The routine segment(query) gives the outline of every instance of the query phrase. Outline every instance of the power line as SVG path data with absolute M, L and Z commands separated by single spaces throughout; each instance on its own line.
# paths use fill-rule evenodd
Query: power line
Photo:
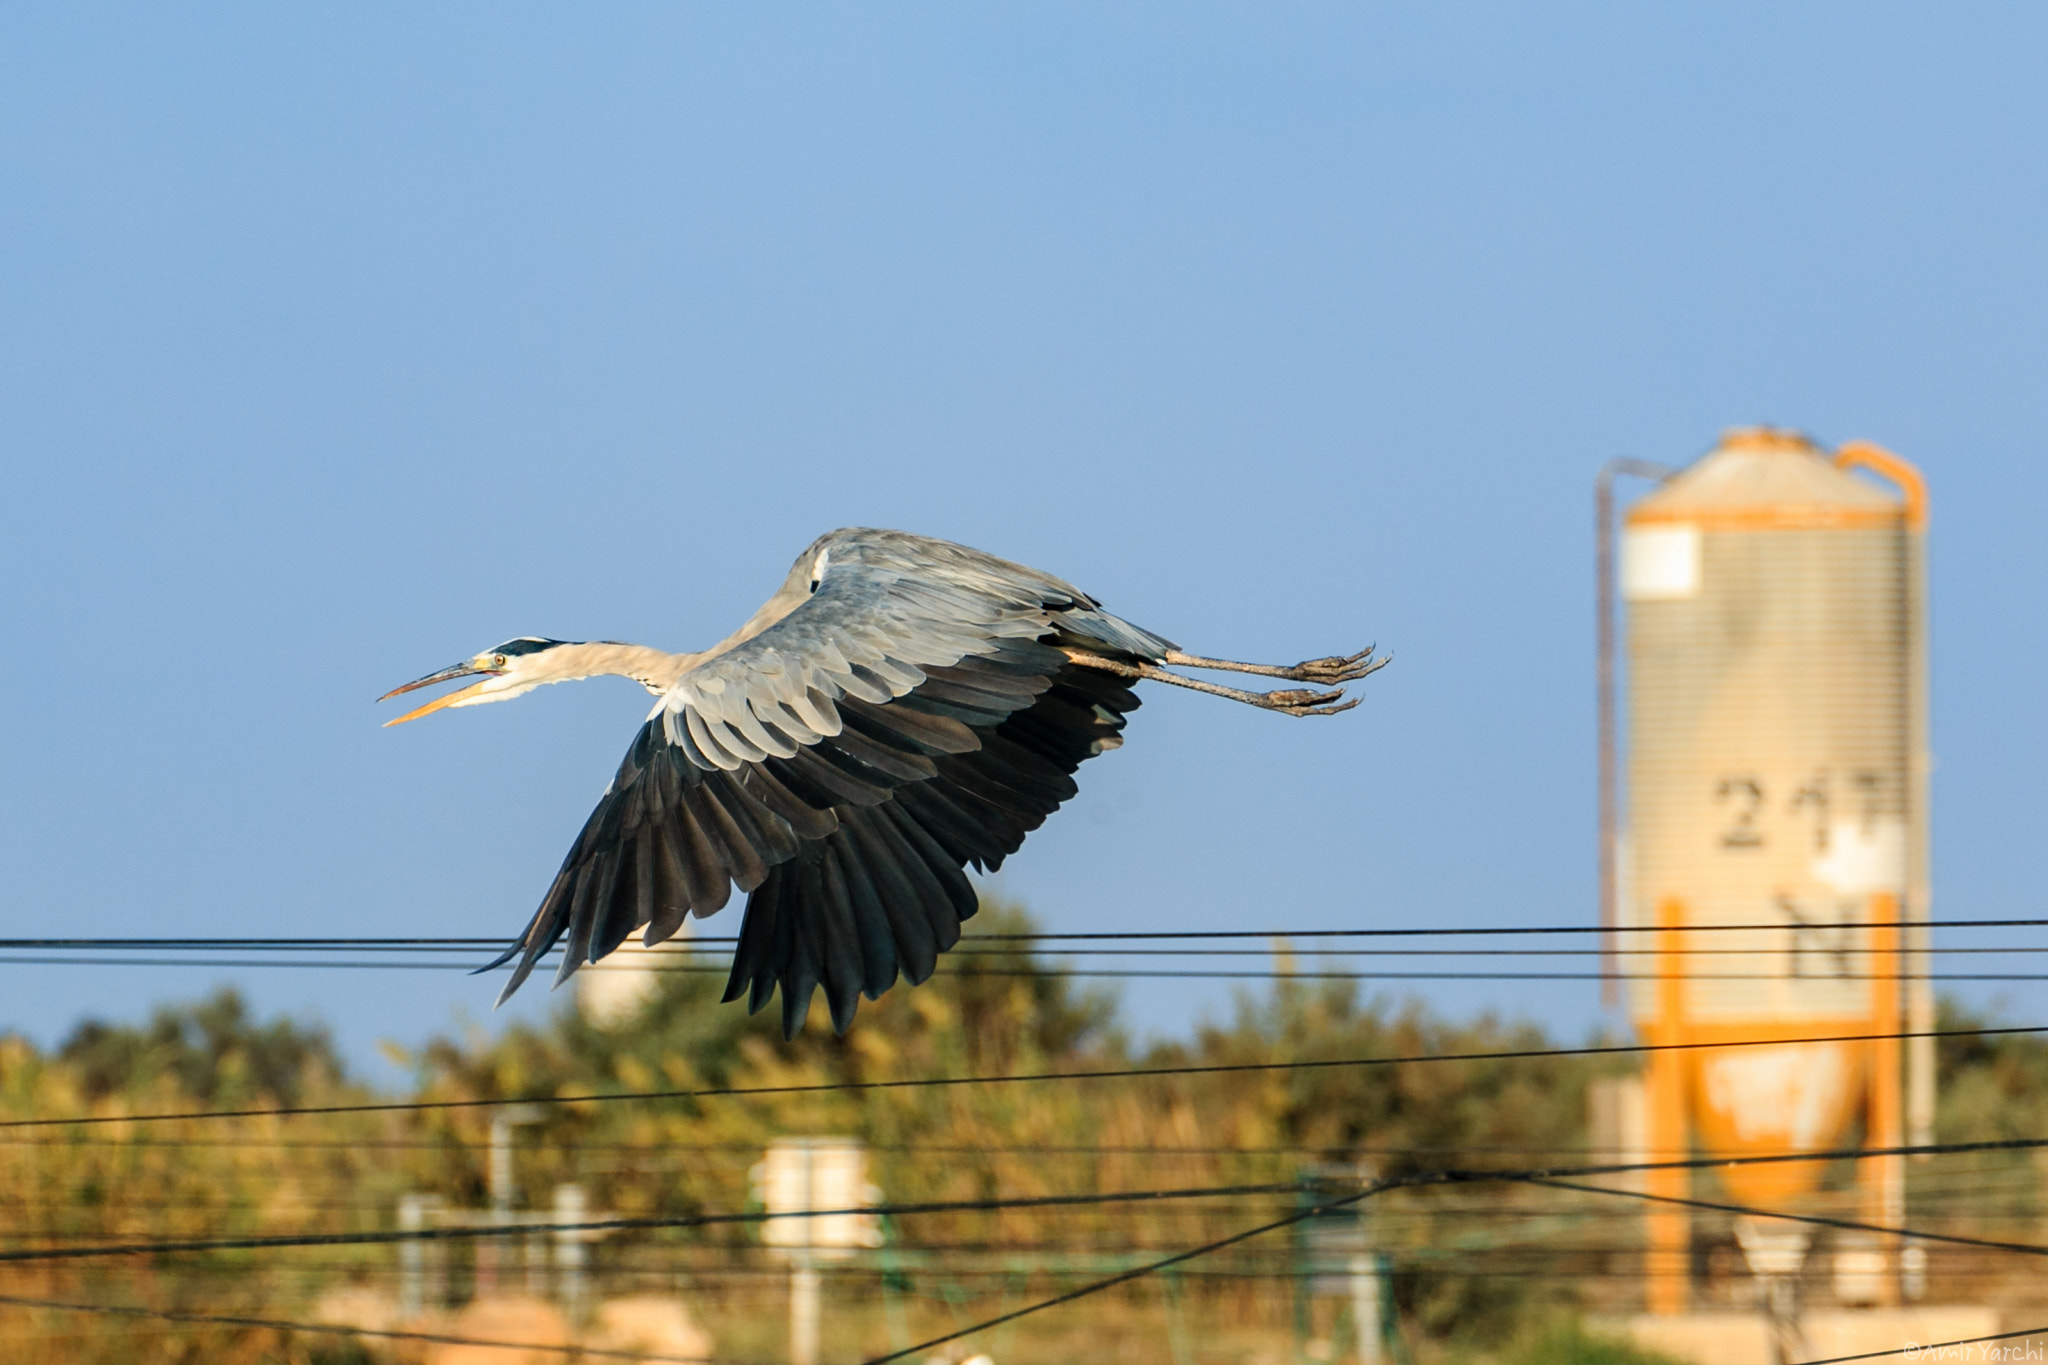
M 2048 1247 L 2017 1243 L 2000 1243 L 1865 1224 L 1706 1203 L 1595 1186 L 1564 1185 L 1555 1178 L 1568 1172 L 1499 1172 L 1446 1170 L 1395 1176 L 1373 1181 L 1360 1191 L 1305 1207 L 1287 1216 L 1108 1277 L 901 1350 L 865 1361 L 862 1365 L 887 1365 L 916 1353 L 1112 1288 L 1272 1232 L 1354 1205 L 1394 1189 L 1436 1184 L 1512 1181 L 1711 1208 L 1887 1233 L 1921 1240 L 1964 1241 L 1974 1245 L 2048 1255 Z M 1657 1169 L 1679 1169 L 1916 1153 L 1934 1154 L 1936 1150 L 1983 1150 L 1999 1144 L 1933 1144 L 1915 1148 L 1866 1149 L 1856 1153 L 1815 1153 L 1633 1164 L 1587 1169 L 1576 1174 L 1616 1174 Z M 1875 1358 L 1889 1351 L 1808 1364 L 1839 1365 L 1839 1361 Z M 2023 1140 L 2031 1147 L 2048 1146 L 2048 1140 Z M 2003 1336 L 1978 1340 L 2007 1339 Z
M 1752 922 L 1601 926 L 1597 924 L 1348 929 L 1266 929 L 1227 931 L 1104 931 L 1073 933 L 986 933 L 971 936 L 977 941 L 1097 941 L 1190 940 L 1415 937 L 1517 935 L 1661 934 L 1667 932 L 1731 932 L 1786 929 L 1943 928 L 2048 927 L 2048 918 L 1984 918 L 1931 920 L 1895 919 L 1878 920 L 1845 920 L 1796 925 L 1787 920 Z M 696 942 L 719 941 L 706 936 Z
M 1957 1347 L 2002 1341 L 2048 1334 L 2048 1327 L 2031 1328 L 1934 1343 L 1915 1343 L 1911 1348 L 1927 1358 L 1941 1358 L 1936 1353 Z M 1846 1365 L 1850 1362 L 1896 1357 L 1905 1348 L 1895 1347 L 1883 1350 L 1801 1362 L 1797 1365 Z
M 394 1231 L 288 1235 L 63 1246 L 0 1251 L 0 1264 L 42 1262 L 110 1256 L 482 1239 L 543 1233 L 671 1229 L 758 1223 L 776 1218 L 845 1215 L 909 1216 L 922 1214 L 1149 1203 L 1301 1192 L 1298 1182 L 989 1199 L 877 1205 L 777 1214 L 765 1211 L 521 1224 L 512 1229 L 494 1225 Z M 1507 1170 L 1440 1168 L 1400 1174 L 1377 1183 L 1384 1188 L 1539 1182 L 1574 1177 L 1864 1159 L 1894 1155 L 1934 1155 L 2048 1149 L 2048 1137 L 1957 1143 L 1908 1145 Z M 1588 1186 L 1595 1193 L 1633 1193 Z
M 1611 1196 L 1709 1211 L 1783 1220 L 1850 1231 L 1872 1232 L 1918 1241 L 1929 1241 L 2048 1257 L 2048 1246 L 1918 1230 L 1819 1215 L 1799 1214 L 1742 1205 L 1622 1189 L 1578 1184 L 1539 1176 L 1513 1176 L 1515 1183 Z
M 358 1103 L 3 1120 L 0 1131 L 50 1127 L 386 1112 L 415 1112 L 486 1108 L 511 1103 L 563 1104 L 655 1100 L 678 1100 L 989 1085 L 1390 1066 L 1396 1065 L 1635 1055 L 1662 1052 L 1786 1045 L 1790 1043 L 1856 1042 L 1961 1036 L 1978 1037 L 2048 1034 L 2048 1025 L 1825 1035 L 1792 1039 L 1763 1039 L 1723 1042 L 1635 1043 L 1568 1048 L 1533 1048 L 1495 1051 L 1237 1063 L 1203 1063 L 956 1077 L 930 1077 L 763 1086 L 579 1093 L 566 1095 L 425 1101 L 382 1101 Z
M 885 1365 L 979 1332 L 1131 1282 L 1257 1237 L 1360 1202 L 1393 1186 L 1392 1182 L 1381 1181 L 1360 1192 L 1315 1205 L 1276 1220 L 1083 1285 L 1069 1291 L 908 1347 L 865 1361 L 861 1365 Z
M 451 939 L 320 940 L 138 939 L 0 940 L 0 952 L 49 951 L 248 951 L 468 953 L 503 949 L 499 940 Z M 1434 957 L 1602 957 L 1611 952 L 1597 947 L 1544 949 L 1523 947 L 1483 948 L 1312 947 L 1297 950 L 1309 956 Z M 1052 950 L 1058 956 L 1128 956 L 1273 957 L 1274 948 L 1065 947 Z M 1782 953 L 1783 948 L 1759 947 L 1726 948 L 1645 946 L 1616 948 L 1610 954 L 1625 957 L 1749 956 Z M 724 951 L 732 940 L 701 937 L 665 942 L 652 949 L 628 949 L 622 958 L 637 963 L 651 958 L 694 958 L 706 947 Z M 998 946 L 992 936 L 969 936 L 948 952 L 946 959 L 1037 955 L 1041 950 L 1028 946 Z M 1932 945 L 1924 951 L 1937 955 L 2048 952 L 2048 944 L 2001 946 Z M 1694 930 L 1812 931 L 1859 927 L 1852 924 L 1787 925 L 1695 925 Z M 1286 942 L 1326 931 L 1275 931 L 1271 937 Z M 1349 937 L 1370 932 L 1406 936 L 1427 931 L 1346 931 L 1326 932 Z M 1865 948 L 1807 948 L 1807 953 L 1865 953 Z M 623 959 L 613 958 L 586 965 L 582 970 L 602 969 Z M 1158 934 L 1168 940 L 1204 937 L 1192 934 Z M 543 956 L 550 959 L 560 956 L 558 945 Z M 1551 931 L 1531 929 L 1501 932 L 1534 933 Z
M 1665 1196 L 1642 1196 L 1633 1191 L 1566 1183 L 1559 1176 L 1613 1174 L 1645 1170 L 1762 1164 L 1899 1154 L 1933 1154 L 2048 1146 L 2048 1139 L 2027 1139 L 1988 1143 L 1938 1144 L 1899 1148 L 1779 1154 L 1744 1158 L 1706 1158 L 1680 1162 L 1623 1163 L 1572 1170 L 1496 1171 L 1447 1170 L 1412 1173 L 1375 1181 L 1358 1191 L 1311 1205 L 1288 1215 L 1169 1256 L 1098 1279 L 1065 1292 L 872 1360 L 865 1365 L 885 1365 L 939 1345 L 1128 1283 L 1275 1231 L 1358 1203 L 1392 1189 L 1428 1185 L 1507 1181 L 1569 1189 L 1585 1193 L 1650 1199 L 1724 1211 L 1755 1214 L 1933 1241 L 1956 1242 L 1995 1249 L 2048 1254 L 2048 1248 L 1897 1228 Z M 281 1320 L 231 1319 L 224 1315 L 181 1315 L 189 1320 L 291 1329 L 296 1325 Z M 0 1300 L 37 1306 L 101 1312 L 103 1306 L 14 1299 Z M 175 1320 L 165 1311 L 113 1307 L 105 1310 Z M 1959 1345 L 1974 1341 L 2002 1340 L 2031 1334 L 2020 1332 L 1957 1340 L 1943 1345 Z M 1808 1363 L 1812 1365 L 1834 1365 L 1890 1353 L 1881 1352 Z M 528 1231 L 570 1230 L 581 1225 L 544 1225 L 522 1229 Z M 359 1234 L 351 1240 L 398 1240 L 390 1235 L 365 1237 Z M 139 1248 L 92 1248 L 99 1255 L 118 1250 L 144 1250 Z M 326 1331 L 347 1334 L 355 1329 L 322 1325 Z M 216 1246 L 250 1246 L 254 1238 Z M 426 1334 L 402 1334 L 409 1339 L 430 1339 Z M 394 1333 L 363 1332 L 354 1334 L 388 1336 Z M 599 1355 L 617 1356 L 625 1353 L 592 1352 Z M 184 1249 L 159 1245 L 155 1250 Z M 1263 1193 L 1289 1187 L 1266 1187 Z M 10 1255 L 4 1259 L 26 1259 L 21 1255 Z M 656 1358 L 626 1354 L 625 1358 Z M 744 1215 L 749 1222 L 761 1215 Z
M 789 1213 L 758 1211 L 668 1217 L 637 1217 L 571 1221 L 525 1222 L 516 1226 L 482 1225 L 379 1232 L 286 1234 L 282 1235 L 78 1245 L 0 1251 L 0 1264 L 44 1262 L 122 1255 L 145 1255 L 230 1250 L 257 1250 L 312 1246 L 369 1245 L 438 1241 L 468 1241 L 546 1233 L 673 1229 L 752 1224 L 778 1219 L 829 1216 L 839 1214 L 891 1216 L 1141 1203 L 1298 1192 L 1298 1184 L 1270 1184 L 1223 1186 L 955 1201 L 935 1201 Z
M 1441 926 L 1413 928 L 1272 928 L 1226 931 L 989 932 L 964 935 L 962 945 L 998 943 L 1202 941 L 1475 936 L 1642 934 L 1886 928 L 1923 929 L 2048 928 L 2048 918 L 2012 918 L 1847 920 L 1800 924 L 1784 921 L 1601 926 L 1596 924 Z M 250 937 L 112 937 L 0 938 L 0 950 L 51 948 L 167 948 L 432 947 L 501 949 L 508 943 L 504 937 Z M 667 941 L 662 950 L 683 950 L 689 945 L 733 944 L 735 936 L 692 934 Z
M 389 1329 L 383 1330 L 313 1322 L 147 1308 L 139 1306 L 81 1303 L 0 1294 L 0 1303 L 41 1309 L 153 1319 L 199 1326 L 231 1326 L 421 1342 L 433 1344 L 468 1345 L 524 1351 L 645 1362 L 672 1362 L 676 1365 L 714 1365 L 713 1357 L 668 1355 L 580 1346 L 473 1338 L 449 1334 Z
M 1472 1203 L 1416 1209 L 1405 1215 L 1420 1220 L 1439 1220 L 1443 1218 L 1552 1218 L 1552 1214 L 1530 1206 L 1496 1202 L 1477 1205 Z M 357 1202 L 352 1199 L 328 1199 L 328 1201 L 304 1201 L 288 1209 L 272 1209 L 272 1212 L 291 1212 L 301 1214 L 339 1209 L 343 1212 L 364 1212 L 390 1206 L 383 1198 Z M 243 1206 L 231 1201 L 138 1201 L 123 1201 L 122 1209 L 197 1209 L 201 1212 L 236 1212 Z M 1964 1187 L 1941 1187 L 1938 1176 L 1933 1189 L 1923 1189 L 1923 1194 L 1938 1198 L 2011 1193 L 2011 1181 L 1989 1185 L 1978 1183 Z M 1715 1203 L 1699 1203 L 1713 1212 L 1756 1212 L 1736 1205 L 1719 1205 Z M 904 1244 L 913 1250 L 938 1250 L 945 1247 L 933 1241 Z M 1162 1209 L 1168 1216 L 1198 1216 L 1198 1209 Z M 2002 1216 L 2014 1220 L 2032 1220 L 2034 1216 L 2020 1212 L 2008 1212 Z M 973 1244 L 968 1250 L 1002 1250 L 1000 1244 Z M 1530 1181 L 1530 1183 L 1547 1183 L 1561 1189 L 1582 1189 L 1556 1181 Z M 1810 1156 L 1796 1153 L 1795 1160 L 1819 1160 L 1830 1156 Z M 2000 1242 L 1987 1242 L 1987 1246 L 2009 1250 L 2014 1247 Z M 26 1207 L 33 1209 L 44 1206 L 32 1197 Z M 1287 1185 L 1270 1185 L 1267 1191 L 1282 1191 Z M 1861 1230 L 1869 1230 L 1860 1224 L 1840 1224 Z M 1604 1187 L 1600 1187 L 1592 1193 L 1615 1193 Z M 1228 1186 L 1218 1197 L 1227 1197 L 1231 1192 Z M 1030 1246 L 1016 1246 L 1016 1250 L 1035 1250 Z
M 1519 1178 L 1521 1183 L 1712 1211 L 1797 1222 L 1846 1230 L 1872 1232 L 1912 1241 L 1933 1242 L 2048 1257 L 2048 1246 L 1933 1232 L 1922 1229 L 1889 1226 L 1817 1215 L 1807 1215 L 1727 1203 L 1598 1186 L 1589 1186 L 1553 1179 L 1531 1176 Z M 2048 1334 L 2048 1327 L 2040 1327 L 1918 1345 L 1919 1352 L 1928 1353 L 1961 1346 Z M 1799 1365 L 1845 1365 L 1850 1362 L 1879 1359 L 1896 1355 L 1899 1348 L 1888 1349 L 1803 1362 Z
M 1265 970 L 1064 968 L 1050 966 L 1021 969 L 972 967 L 949 961 L 934 976 L 953 979 L 996 978 L 1111 980 L 1154 979 L 1261 981 L 1596 981 L 1609 979 L 1600 971 L 1353 971 L 1274 968 Z M 444 962 L 173 958 L 16 956 L 0 956 L 0 965 L 167 967 L 474 972 L 464 964 Z M 1799 979 L 1821 982 L 1929 981 L 1987 983 L 2023 983 L 2048 981 L 2048 973 L 1890 972 L 1830 972 L 1808 974 Z M 602 963 L 586 965 L 582 971 L 630 971 L 666 974 L 725 976 L 731 968 L 728 963 L 649 964 L 637 962 L 609 967 Z M 1689 975 L 1691 981 L 1758 982 L 1787 980 L 1787 974 L 1710 972 Z M 1619 971 L 1621 979 L 1655 979 Z M 2027 950 L 1990 949 L 2002 953 Z
M 1528 1206 L 1493 1202 L 1482 1204 L 1453 1204 L 1412 1211 L 1413 1218 L 1426 1221 L 1448 1218 L 1514 1218 L 1555 1216 Z M 289 1206 L 267 1207 L 263 1210 L 283 1222 L 284 1216 L 318 1213 L 375 1213 L 392 1208 L 390 1198 L 370 1198 L 361 1200 L 310 1201 Z M 121 1203 L 118 1213 L 179 1211 L 218 1214 L 241 1214 L 255 1211 L 247 1203 L 152 1200 L 134 1200 Z M 1243 1197 L 1247 1192 L 1286 1193 L 1301 1188 L 1292 1182 L 1247 1187 L 1202 1187 L 1196 1192 L 1177 1192 L 1175 1197 L 1229 1199 Z M 44 1202 L 28 1198 L 17 1205 L 34 1213 L 52 1209 L 75 1214 L 80 1206 L 67 1201 Z M 1048 1198 L 1098 1204 L 1132 1202 L 1136 1196 L 1121 1194 L 1109 1196 L 1042 1196 Z M 889 1215 L 939 1211 L 910 1205 L 871 1206 L 866 1212 Z M 998 1200 L 978 1204 L 967 1212 L 1001 1212 L 1029 1206 Z M 1178 1206 L 1158 1211 L 1159 1218 L 1200 1217 L 1203 1211 Z M 901 1246 L 916 1249 L 933 1249 L 938 1243 L 902 1241 Z M 473 1234 L 481 1239 L 508 1233 L 505 1227 Z M 695 1226 L 657 1220 L 651 1227 Z M 522 1224 L 509 1230 L 516 1233 L 528 1225 Z M 161 1249 L 161 1243 L 151 1242 L 150 1248 Z M 85 1237 L 87 1233 L 75 1231 L 74 1236 Z
M 1804 1214 L 1609 1187 L 1591 1186 L 1531 1175 L 1521 1179 L 1521 1183 L 1690 1208 L 1791 1221 L 1845 1230 L 1871 1232 L 1913 1241 L 1933 1242 L 2048 1257 L 2048 1246 L 1933 1232 L 1923 1229 L 1880 1225 L 1854 1220 Z M 2048 1334 L 2047 1326 L 1918 1345 L 1923 1354 L 1961 1346 Z M 1847 1362 L 1877 1359 L 1896 1355 L 1897 1348 L 1807 1361 L 1800 1365 L 1843 1365 Z
M 1003 1157 L 1071 1156 L 1077 1159 L 1110 1156 L 1140 1156 L 1155 1158 L 1263 1157 L 1343 1153 L 1349 1156 L 1439 1156 L 1456 1153 L 1485 1155 L 1582 1154 L 1620 1150 L 1577 1143 L 1556 1146 L 1436 1145 L 1425 1147 L 1348 1147 L 1330 1143 L 1269 1146 L 1172 1146 L 1153 1144 L 962 1144 L 865 1141 L 867 1152 L 897 1155 L 993 1155 Z M 344 1150 L 441 1151 L 466 1145 L 451 1137 L 394 1140 L 195 1138 L 99 1138 L 56 1136 L 0 1137 L 0 1146 L 103 1147 L 152 1150 Z M 550 1137 L 549 1149 L 559 1153 L 693 1157 L 727 1155 L 758 1159 L 761 1142 L 726 1142 L 701 1144 L 588 1142 Z

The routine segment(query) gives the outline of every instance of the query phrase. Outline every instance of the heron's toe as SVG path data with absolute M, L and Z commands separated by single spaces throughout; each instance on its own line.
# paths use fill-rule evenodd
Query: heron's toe
M 1351 681 L 1364 676 L 1379 667 L 1381 662 L 1373 659 L 1373 646 L 1350 655 L 1331 656 L 1305 661 L 1290 671 L 1290 675 L 1302 681 L 1330 684 Z
M 1303 714 L 1312 709 L 1328 705 L 1342 699 L 1344 695 L 1341 690 L 1331 691 L 1315 691 L 1307 689 L 1280 689 L 1263 694 L 1264 704 L 1270 707 L 1296 714 Z

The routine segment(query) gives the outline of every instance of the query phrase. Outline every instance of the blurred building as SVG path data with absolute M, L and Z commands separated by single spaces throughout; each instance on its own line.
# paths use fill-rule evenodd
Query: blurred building
M 687 920 L 676 936 L 651 949 L 632 937 L 600 961 L 584 965 L 575 975 L 577 1006 L 585 1018 L 602 1029 L 618 1028 L 632 1021 L 658 990 L 662 972 L 687 966 L 690 934 Z

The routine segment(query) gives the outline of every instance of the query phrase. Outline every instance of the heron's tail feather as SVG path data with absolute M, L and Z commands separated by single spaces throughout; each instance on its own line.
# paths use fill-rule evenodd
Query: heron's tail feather
M 1072 635 L 1106 645 L 1119 652 L 1157 662 L 1179 647 L 1174 643 L 1097 607 L 1078 607 L 1058 613 L 1055 619 L 1058 625 Z

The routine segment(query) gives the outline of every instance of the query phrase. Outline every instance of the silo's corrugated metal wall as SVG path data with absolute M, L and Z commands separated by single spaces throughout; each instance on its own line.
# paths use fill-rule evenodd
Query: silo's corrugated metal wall
M 1868 1018 L 1864 931 L 1830 927 L 1866 921 L 1874 893 L 1906 894 L 1913 822 L 1911 626 L 1907 532 L 1903 504 L 1837 468 L 1804 441 L 1772 432 L 1739 433 L 1630 511 L 1623 536 L 1622 585 L 1628 604 L 1628 864 L 1623 923 L 1649 926 L 1667 898 L 1682 900 L 1688 924 L 1773 926 L 1698 937 L 1686 973 L 1685 1010 L 1691 1020 Z M 1652 974 L 1634 970 L 1633 1012 L 1644 1018 L 1654 1009 Z

